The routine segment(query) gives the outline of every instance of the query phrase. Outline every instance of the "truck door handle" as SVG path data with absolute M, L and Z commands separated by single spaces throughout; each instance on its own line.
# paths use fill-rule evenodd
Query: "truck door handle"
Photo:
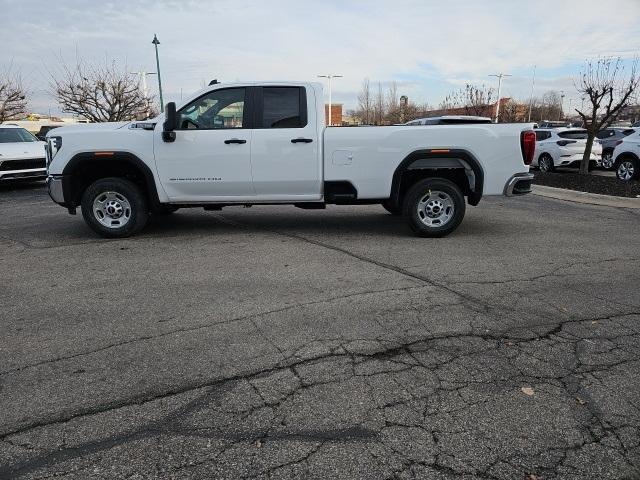
M 291 140 L 291 143 L 310 143 L 314 140 L 313 139 L 307 138 L 303 138 L 299 137 L 301 138 L 295 138 Z
M 247 141 L 243 139 L 233 138 L 232 139 L 228 139 L 223 142 L 226 144 L 245 144 L 246 142 Z

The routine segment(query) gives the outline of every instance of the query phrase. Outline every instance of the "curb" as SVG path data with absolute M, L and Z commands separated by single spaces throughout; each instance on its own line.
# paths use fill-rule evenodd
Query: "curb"
M 574 202 L 579 203 L 621 208 L 640 209 L 640 198 L 621 197 L 598 194 L 577 191 L 539 185 L 532 185 L 532 193 L 539 196 Z

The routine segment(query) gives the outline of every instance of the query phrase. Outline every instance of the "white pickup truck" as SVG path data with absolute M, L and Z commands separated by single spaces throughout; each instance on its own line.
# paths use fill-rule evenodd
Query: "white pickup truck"
M 477 205 L 483 195 L 517 195 L 529 193 L 532 176 L 529 171 L 536 144 L 531 124 L 488 124 L 325 128 L 323 94 L 321 84 L 300 82 L 213 84 L 178 105 L 168 103 L 164 114 L 151 121 L 78 125 L 56 129 L 47 136 L 48 187 L 51 198 L 74 214 L 79 205 L 87 225 L 105 237 L 124 237 L 142 230 L 150 214 L 169 213 L 184 207 L 203 207 L 207 210 L 218 210 L 226 206 L 289 204 L 308 209 L 323 208 L 328 204 L 381 204 L 393 215 L 403 214 L 416 234 L 429 237 L 444 236 L 456 229 L 464 217 L 466 204 Z

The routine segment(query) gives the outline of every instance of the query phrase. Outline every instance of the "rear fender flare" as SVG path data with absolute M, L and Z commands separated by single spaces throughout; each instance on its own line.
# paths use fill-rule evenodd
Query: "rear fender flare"
M 415 151 L 406 156 L 398 166 L 394 172 L 392 180 L 390 199 L 391 203 L 396 206 L 400 206 L 400 200 L 402 176 L 408 171 L 413 170 L 446 169 L 464 169 L 466 177 L 469 183 L 470 194 L 468 196 L 468 200 L 469 204 L 474 205 L 478 204 L 482 196 L 484 181 L 484 172 L 480 164 L 474 156 L 468 151 L 461 149 L 451 149 L 447 152 L 435 152 L 425 149 Z

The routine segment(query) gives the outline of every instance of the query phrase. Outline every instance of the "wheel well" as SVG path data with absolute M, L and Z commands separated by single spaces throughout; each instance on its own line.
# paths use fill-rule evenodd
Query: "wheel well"
M 463 194 L 467 197 L 472 194 L 468 179 L 463 168 L 457 168 L 445 169 L 439 168 L 437 169 L 416 169 L 408 170 L 403 173 L 399 190 L 399 205 L 401 205 L 405 195 L 414 184 L 421 180 L 428 178 L 443 178 L 451 181 L 461 188 Z
M 403 160 L 394 173 L 390 198 L 391 205 L 400 206 L 406 193 L 417 181 L 427 178 L 443 178 L 451 181 L 459 186 L 471 205 L 477 205 L 481 198 L 483 189 L 484 173 L 474 156 L 463 150 L 450 150 L 444 153 L 427 150 L 421 150 L 412 153 Z
M 88 186 L 97 180 L 110 177 L 126 178 L 138 186 L 146 197 L 149 205 L 154 209 L 159 206 L 159 202 L 153 174 L 147 165 L 134 155 L 126 152 L 115 152 L 109 155 L 97 155 L 93 152 L 86 152 L 74 156 L 68 163 L 63 172 L 65 178 L 64 193 L 67 206 L 74 207 L 80 205 L 82 195 Z
M 634 153 L 630 152 L 623 152 L 616 157 L 615 164 L 616 168 L 622 160 L 627 159 L 638 161 L 640 160 Z

